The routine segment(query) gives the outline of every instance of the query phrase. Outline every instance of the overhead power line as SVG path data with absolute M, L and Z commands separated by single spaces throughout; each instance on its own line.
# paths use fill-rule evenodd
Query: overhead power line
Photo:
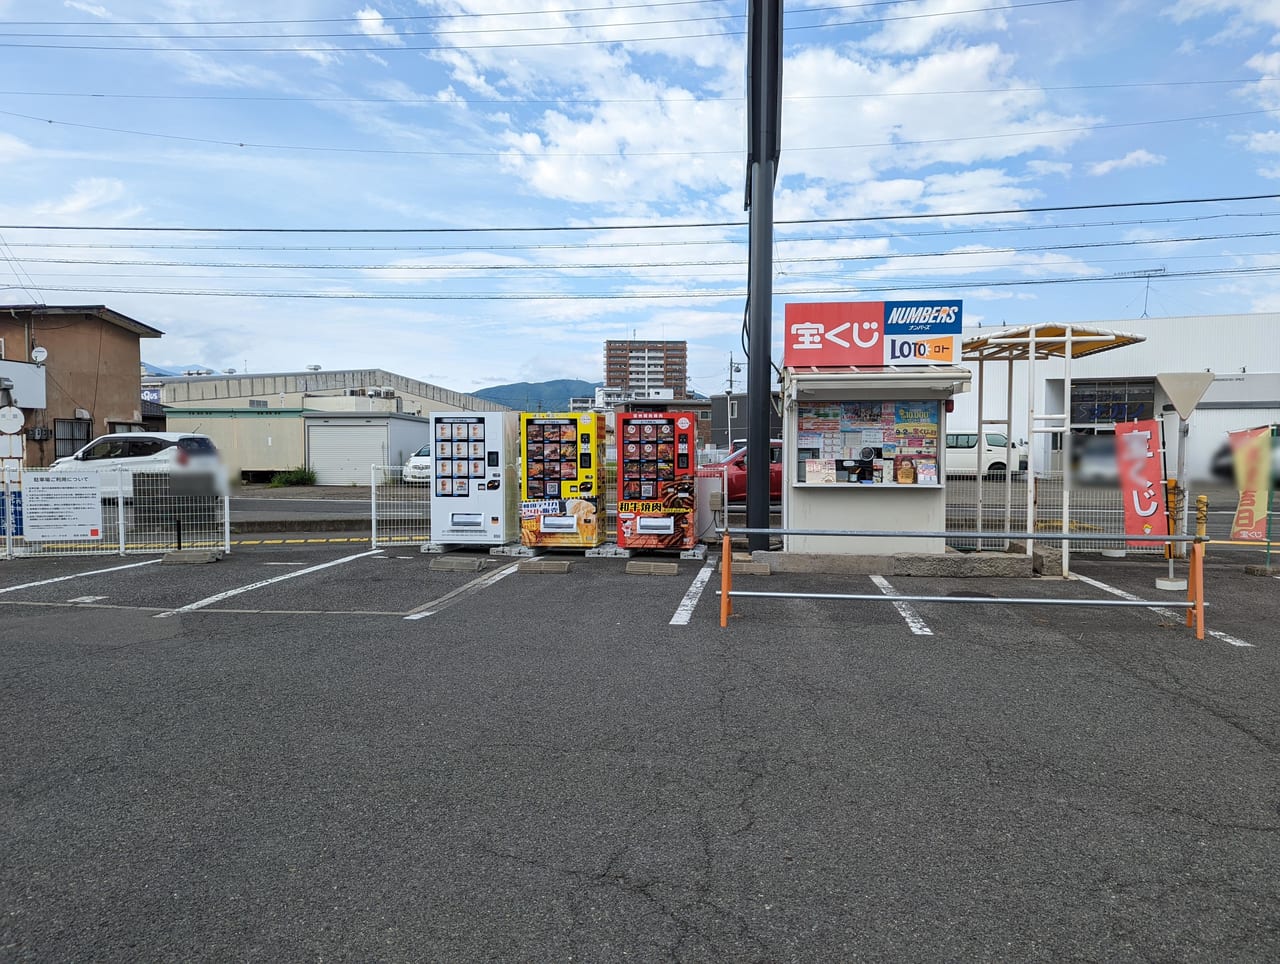
M 87 124 L 40 117 L 12 111 L 0 110 L 0 114 L 48 125 L 173 141 L 245 149 L 384 156 L 437 157 L 496 157 L 511 151 L 510 145 L 484 151 L 451 151 L 283 144 L 199 137 Z M 794 146 L 788 148 L 788 153 L 853 150 L 889 147 L 898 148 L 1046 136 L 1051 135 L 1218 120 L 1280 113 L 1276 107 L 1245 111 L 1031 130 L 1020 130 L 986 134 L 913 140 L 903 139 L 853 144 Z M 711 151 L 678 150 L 668 151 L 625 151 L 625 157 L 674 157 L 725 156 L 741 154 L 741 148 Z M 618 149 L 600 152 L 568 151 L 544 151 L 532 156 L 543 157 L 598 157 L 611 158 L 623 156 Z
M 15 43 L 0 41 L 0 47 L 15 49 L 49 49 L 168 52 L 269 53 L 274 52 L 297 53 L 315 52 L 329 54 L 346 52 L 383 54 L 399 52 L 458 50 L 457 44 L 420 45 L 399 43 L 352 46 L 327 45 L 318 47 L 297 46 L 201 46 L 97 44 Z M 997 11 L 1004 12 L 1028 8 L 1076 3 L 1080 0 L 1030 0 L 1020 3 L 847 21 L 831 21 L 813 24 L 788 24 L 787 31 L 859 26 L 960 16 L 976 13 Z M 545 42 L 467 44 L 467 50 L 524 49 L 546 47 L 568 47 L 696 40 L 745 36 L 746 29 L 706 33 L 681 34 L 661 36 L 549 41 Z M 452 33 L 494 33 L 519 32 L 542 28 L 499 28 L 458 31 Z M 612 24 L 602 24 L 597 27 L 560 27 L 567 30 L 612 28 Z
M 627 262 L 565 262 L 557 264 L 536 261 L 480 264 L 445 261 L 433 264 L 407 263 L 381 264 L 211 261 L 26 257 L 12 256 L 23 264 L 182 268 L 261 269 L 268 270 L 320 270 L 428 272 L 475 272 L 542 271 L 554 268 L 561 271 L 711 267 L 745 264 L 745 254 L 742 258 Z M 1195 243 L 1220 240 L 1241 240 L 1276 236 L 1275 232 L 1267 231 L 1170 238 L 1153 238 L 962 249 L 922 252 L 881 252 L 862 254 L 829 254 L 818 256 L 774 256 L 775 264 L 832 263 L 932 258 L 973 257 L 997 255 Z
M 9 242 L 7 247 L 59 250 L 123 250 L 327 252 L 336 253 L 368 252 L 437 253 L 446 254 L 525 251 L 628 249 L 721 246 L 739 243 L 729 238 L 681 238 L 649 241 L 629 241 L 513 244 L 445 245 L 400 244 L 394 245 L 289 245 L 120 242 L 61 242 L 39 241 Z M 781 246 L 813 242 L 830 244 L 845 241 L 897 240 L 944 236 L 948 237 L 1076 230 L 1094 228 L 1147 227 L 1230 219 L 1280 218 L 1280 211 L 1253 212 L 1224 212 L 1177 217 L 982 226 L 965 228 L 954 227 L 923 231 L 900 231 L 872 234 L 863 232 L 850 236 L 826 234 L 814 235 L 782 236 L 776 239 Z
M 711 291 L 700 289 L 640 292 L 630 291 L 602 294 L 537 291 L 511 292 L 394 293 L 294 291 L 255 291 L 114 286 L 58 286 L 59 291 L 178 296 L 313 300 L 428 301 L 619 301 L 689 299 L 712 300 L 738 300 L 746 295 L 745 284 L 740 287 Z M 1041 279 L 941 281 L 922 279 L 903 285 L 881 285 L 861 282 L 855 278 L 845 284 L 831 287 L 794 289 L 775 288 L 775 297 L 788 297 L 905 290 L 922 291 L 1029 287 L 1069 284 L 1131 282 L 1132 276 L 1105 275 Z M 1160 278 L 1167 280 L 1236 277 L 1280 274 L 1280 265 L 1255 267 L 1210 269 L 1167 273 Z
M 747 228 L 746 221 L 661 223 L 640 223 L 552 226 L 397 228 L 331 228 L 201 227 L 29 224 L 0 224 L 0 230 L 33 230 L 63 232 L 154 233 L 260 234 L 378 234 L 459 235 L 464 234 L 590 232 L 669 230 L 683 230 L 707 228 Z M 1056 212 L 1191 205 L 1280 199 L 1280 193 L 1113 202 L 957 211 L 890 213 L 852 217 L 776 220 L 775 225 L 847 224 L 1021 215 Z
M 296 103 L 305 104 L 347 103 L 399 105 L 419 107 L 463 107 L 475 105 L 536 106 L 564 104 L 575 105 L 678 103 L 745 103 L 745 96 L 710 96 L 623 98 L 466 98 L 434 99 L 426 95 L 414 97 L 355 97 L 341 96 L 198 94 L 9 90 L 0 90 L 0 96 L 137 100 Z M 995 94 L 1135 89 L 1258 84 L 1263 78 L 1141 81 L 1066 85 L 1020 86 L 934 90 L 853 92 L 820 94 L 783 94 L 784 103 L 825 100 L 943 97 Z

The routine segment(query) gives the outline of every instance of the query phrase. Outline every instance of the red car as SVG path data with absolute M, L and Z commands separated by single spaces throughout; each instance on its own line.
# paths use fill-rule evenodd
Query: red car
M 745 446 L 734 450 L 727 458 L 722 461 L 701 466 L 699 471 L 708 472 L 723 473 L 727 481 L 727 500 L 732 503 L 743 503 L 746 498 L 747 472 L 747 450 Z M 783 444 L 781 439 L 773 439 L 770 443 L 770 492 L 769 497 L 771 502 L 780 502 L 782 495 L 783 457 Z

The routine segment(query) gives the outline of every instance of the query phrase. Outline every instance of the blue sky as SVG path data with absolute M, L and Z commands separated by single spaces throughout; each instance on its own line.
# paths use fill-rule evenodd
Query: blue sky
M 724 391 L 731 357 L 745 364 L 741 333 L 747 266 L 744 166 L 745 3 L 580 0 L 277 0 L 270 4 L 225 0 L 0 0 L 0 303 L 105 303 L 167 333 L 143 348 L 147 362 L 255 371 L 378 367 L 464 391 L 519 380 L 600 379 L 606 338 L 686 339 L 694 389 Z M 968 326 L 1280 310 L 1277 200 L 1203 201 L 1280 192 L 1280 5 L 1272 0 L 1009 0 L 947 0 L 862 4 L 786 3 L 782 160 L 775 202 L 774 352 L 779 361 L 785 303 L 962 298 Z

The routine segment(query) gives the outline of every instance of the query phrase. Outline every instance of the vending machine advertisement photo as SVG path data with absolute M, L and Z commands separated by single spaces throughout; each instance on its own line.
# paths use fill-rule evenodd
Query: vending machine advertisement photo
M 605 475 L 604 468 L 605 427 L 603 414 L 594 413 L 535 414 L 525 413 L 520 416 L 521 476 L 520 537 L 526 547 L 591 548 L 601 545 L 605 538 Z
M 618 515 L 617 542 L 620 549 L 687 550 L 695 546 L 696 417 L 687 412 L 631 412 L 618 414 L 616 429 L 618 456 Z
M 515 467 L 518 431 L 517 412 L 492 412 L 487 413 L 434 413 L 430 415 L 432 438 L 432 486 L 430 502 L 431 542 L 438 544 L 474 544 L 495 546 L 517 541 L 518 493 Z

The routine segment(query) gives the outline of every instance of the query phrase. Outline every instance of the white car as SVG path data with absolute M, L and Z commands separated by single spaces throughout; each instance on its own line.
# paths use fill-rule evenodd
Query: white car
M 981 455 L 979 455 L 979 433 L 975 432 L 948 432 L 945 437 L 945 470 L 948 475 L 977 475 L 980 462 L 984 477 L 1003 478 L 1010 453 L 1007 449 L 1007 438 L 1003 433 L 987 432 L 982 435 Z M 1023 445 L 1013 442 L 1011 455 L 1016 472 L 1026 471 L 1027 453 Z
M 433 477 L 433 460 L 432 444 L 428 443 L 415 452 L 405 463 L 402 469 L 402 481 L 407 484 L 429 484 Z
M 47 471 L 62 474 L 98 474 L 101 497 L 109 499 L 134 497 L 133 477 L 135 473 L 181 474 L 196 477 L 209 476 L 217 494 L 225 490 L 225 474 L 216 446 L 209 436 L 192 433 L 141 432 L 112 434 L 95 439 L 73 454 L 56 460 Z

